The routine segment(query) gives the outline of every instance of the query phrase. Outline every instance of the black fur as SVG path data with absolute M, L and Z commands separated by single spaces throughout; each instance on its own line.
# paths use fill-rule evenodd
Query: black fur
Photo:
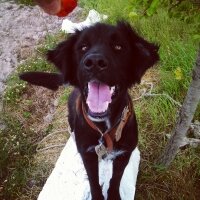
M 22 79 L 37 85 L 42 85 L 51 89 L 55 89 L 64 83 L 68 83 L 76 87 L 70 97 L 68 102 L 69 110 L 69 121 L 71 129 L 75 132 L 75 137 L 78 150 L 82 157 L 88 176 L 93 200 L 104 200 L 98 178 L 98 159 L 95 151 L 88 151 L 91 147 L 97 145 L 100 138 L 100 134 L 90 127 L 86 122 L 83 116 L 81 108 L 77 110 L 76 100 L 80 96 L 86 110 L 88 112 L 88 107 L 86 103 L 87 93 L 87 83 L 92 80 L 97 80 L 110 86 L 116 86 L 116 93 L 111 102 L 105 116 L 110 122 L 112 127 L 120 117 L 124 108 L 128 103 L 130 98 L 127 91 L 132 85 L 141 81 L 143 74 L 159 60 L 158 51 L 158 47 L 154 44 L 148 42 L 136 34 L 129 24 L 124 22 L 120 22 L 115 26 L 99 23 L 81 31 L 77 31 L 66 40 L 58 45 L 55 49 L 48 52 L 47 59 L 55 65 L 62 75 L 49 75 L 49 80 L 47 74 L 36 74 L 31 72 L 21 75 Z M 123 130 L 121 139 L 117 142 L 114 141 L 114 149 L 119 150 L 123 150 L 125 153 L 117 157 L 113 162 L 113 175 L 110 182 L 110 186 L 108 192 L 108 200 L 120 200 L 119 187 L 120 181 L 131 154 L 137 145 L 138 136 L 137 123 L 134 111 Z M 95 122 L 99 129 L 105 132 L 106 126 L 103 120 L 102 122 Z

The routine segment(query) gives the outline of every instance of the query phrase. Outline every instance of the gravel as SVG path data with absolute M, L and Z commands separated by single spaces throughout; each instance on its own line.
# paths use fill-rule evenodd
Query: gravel
M 5 88 L 5 82 L 8 77 L 14 70 L 18 65 L 19 63 L 29 57 L 33 52 L 36 46 L 41 39 L 44 38 L 47 33 L 54 33 L 59 31 L 62 23 L 62 19 L 57 18 L 59 17 L 50 16 L 44 13 L 38 6 L 32 7 L 17 5 L 13 2 L 2 2 L 1 0 L 0 5 L 0 93 L 1 95 Z

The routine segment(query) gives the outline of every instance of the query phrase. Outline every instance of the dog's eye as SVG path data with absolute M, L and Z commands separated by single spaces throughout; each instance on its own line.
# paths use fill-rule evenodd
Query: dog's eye
M 121 51 L 122 50 L 122 46 L 118 44 L 116 45 L 114 45 L 114 49 L 117 51 Z
M 85 52 L 86 51 L 88 50 L 88 46 L 85 44 L 81 46 L 81 51 Z

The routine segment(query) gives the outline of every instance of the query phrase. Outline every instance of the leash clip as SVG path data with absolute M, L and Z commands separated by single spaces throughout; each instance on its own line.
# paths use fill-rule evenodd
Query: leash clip
M 98 160 L 101 161 L 104 156 L 108 153 L 108 151 L 104 144 L 102 136 L 99 141 L 99 143 L 96 147 L 95 145 L 95 151 L 98 157 Z

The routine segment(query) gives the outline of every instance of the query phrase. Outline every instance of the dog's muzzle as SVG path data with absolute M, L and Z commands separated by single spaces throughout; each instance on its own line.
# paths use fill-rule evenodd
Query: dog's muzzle
M 91 53 L 93 54 L 88 54 L 84 59 L 83 61 L 84 67 L 87 71 L 92 73 L 92 72 L 96 73 L 106 70 L 108 66 L 108 62 L 106 58 L 101 54 L 95 53 Z

